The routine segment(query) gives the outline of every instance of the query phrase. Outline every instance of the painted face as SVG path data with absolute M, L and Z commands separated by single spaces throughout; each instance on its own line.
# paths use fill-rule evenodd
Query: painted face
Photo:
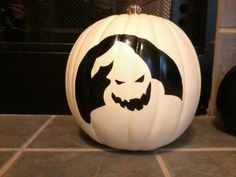
M 91 123 L 91 115 L 93 111 L 105 107 L 109 107 L 109 110 L 102 110 L 101 116 L 116 110 L 120 116 L 121 115 L 125 114 L 129 115 L 139 111 L 145 112 L 145 108 L 149 108 L 149 112 L 152 107 L 156 105 L 156 101 L 151 100 L 157 100 L 157 95 L 172 95 L 182 100 L 182 80 L 178 68 L 174 62 L 170 57 L 147 40 L 131 35 L 122 34 L 107 37 L 97 45 L 91 48 L 84 57 L 79 66 L 76 81 L 76 97 L 77 103 L 81 116 L 86 123 Z M 106 117 L 112 117 L 110 115 Z
M 104 71 L 105 67 L 111 70 L 105 78 L 111 83 L 106 87 L 103 95 L 104 105 L 91 111 L 91 126 L 95 129 L 97 137 L 102 137 L 102 140 L 109 144 L 109 142 L 115 142 L 118 144 L 110 144 L 110 146 L 114 146 L 122 148 L 128 141 L 134 147 L 140 147 L 141 142 L 146 142 L 144 141 L 140 141 L 140 138 L 144 140 L 148 135 L 153 123 L 154 124 L 157 113 L 157 106 L 162 107 L 162 105 L 170 105 L 173 103 L 179 107 L 180 99 L 176 97 L 165 95 L 164 88 L 161 82 L 151 77 L 150 69 L 143 59 L 130 47 L 125 43 L 117 41 L 106 53 L 97 58 L 93 68 L 91 77 L 96 77 L 100 71 Z M 163 117 L 167 117 L 158 111 L 158 116 Z M 170 110 L 166 113 L 169 114 Z M 171 122 L 177 123 L 172 120 Z
M 111 82 L 105 90 L 104 95 L 104 100 L 106 105 L 112 105 L 117 107 L 118 105 L 122 109 L 126 109 L 130 111 L 139 110 L 143 109 L 149 103 L 151 92 L 151 75 L 148 67 L 145 63 L 141 58 L 141 57 L 136 54 L 132 48 L 128 47 L 126 43 L 120 42 L 116 42 L 104 55 L 96 59 L 95 66 L 108 65 L 112 62 L 112 68 L 110 72 L 107 77 Z M 95 75 L 99 68 L 94 68 L 92 71 L 92 77 Z

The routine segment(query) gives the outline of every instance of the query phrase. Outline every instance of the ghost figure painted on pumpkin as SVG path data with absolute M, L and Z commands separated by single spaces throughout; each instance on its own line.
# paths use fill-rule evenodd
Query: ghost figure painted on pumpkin
M 160 144 L 166 144 L 167 137 L 171 137 L 173 132 L 172 130 L 177 124 L 181 109 L 183 93 L 183 88 L 181 76 L 177 66 L 173 60 L 164 52 L 155 47 L 151 42 L 133 35 L 117 34 L 108 37 L 89 50 L 81 62 L 78 69 L 76 80 L 76 99 L 79 111 L 83 120 L 88 124 L 92 126 L 96 134 L 95 140 L 114 148 L 135 150 L 144 149 L 152 149 L 156 147 Z

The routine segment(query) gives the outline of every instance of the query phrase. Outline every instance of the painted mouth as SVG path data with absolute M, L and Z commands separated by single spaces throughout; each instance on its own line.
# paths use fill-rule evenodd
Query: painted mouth
M 144 109 L 143 108 L 143 106 L 148 104 L 149 100 L 150 100 L 151 88 L 151 84 L 150 82 L 146 90 L 146 94 L 145 92 L 140 98 L 135 98 L 128 100 L 121 101 L 123 100 L 119 97 L 118 97 L 113 93 L 112 92 L 112 97 L 115 103 L 119 103 L 121 107 L 125 108 L 125 107 L 131 111 L 138 110 Z

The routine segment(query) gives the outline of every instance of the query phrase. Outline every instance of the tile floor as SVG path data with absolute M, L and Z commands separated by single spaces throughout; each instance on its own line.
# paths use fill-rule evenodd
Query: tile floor
M 225 133 L 221 130 L 222 128 L 218 118 L 202 116 L 195 117 L 193 123 L 179 139 L 167 146 L 154 151 L 144 152 L 132 152 L 112 150 L 91 140 L 87 135 L 80 130 L 71 116 L 10 115 L 0 115 L 0 177 L 236 177 L 236 137 Z

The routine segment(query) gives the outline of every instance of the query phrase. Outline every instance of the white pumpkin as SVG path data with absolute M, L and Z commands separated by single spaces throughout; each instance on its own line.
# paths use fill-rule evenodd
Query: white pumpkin
M 82 129 L 91 137 L 98 142 L 117 149 L 134 150 L 149 150 L 157 148 L 172 142 L 184 132 L 191 122 L 193 118 L 198 104 L 200 93 L 200 71 L 197 56 L 191 42 L 182 30 L 170 21 L 159 17 L 143 14 L 123 14 L 108 17 L 97 22 L 86 29 L 77 40 L 70 54 L 66 71 L 66 92 L 69 106 L 74 117 Z

